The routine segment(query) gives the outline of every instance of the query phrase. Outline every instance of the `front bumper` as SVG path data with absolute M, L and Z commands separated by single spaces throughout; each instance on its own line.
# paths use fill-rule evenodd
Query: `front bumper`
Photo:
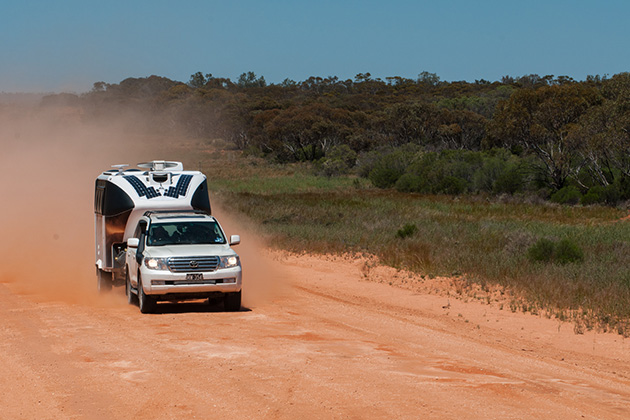
M 240 266 L 226 269 L 218 269 L 214 271 L 189 273 L 175 273 L 168 270 L 152 270 L 145 267 L 141 269 L 142 282 L 144 293 L 160 300 L 177 299 L 192 299 L 209 297 L 216 294 L 240 292 L 242 285 L 242 270 Z M 193 273 L 195 277 L 202 277 L 191 279 L 186 276 Z

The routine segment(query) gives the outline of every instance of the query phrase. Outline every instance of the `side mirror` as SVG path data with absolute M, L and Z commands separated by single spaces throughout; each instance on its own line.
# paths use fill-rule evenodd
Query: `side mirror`
M 236 245 L 240 244 L 240 236 L 238 235 L 231 235 L 230 240 L 230 245 Z
M 138 248 L 139 244 L 139 239 L 137 238 L 130 238 L 127 240 L 127 244 L 128 248 Z

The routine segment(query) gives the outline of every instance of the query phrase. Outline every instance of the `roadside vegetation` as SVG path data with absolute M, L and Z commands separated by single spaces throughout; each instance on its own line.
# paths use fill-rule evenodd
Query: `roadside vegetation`
M 82 95 L 62 94 L 43 97 L 42 106 L 62 105 L 81 108 L 81 119 L 88 121 L 141 115 L 153 129 L 209 139 L 222 138 L 247 154 L 278 163 L 308 162 L 316 166 L 320 175 L 336 176 L 355 171 L 379 188 L 394 188 L 402 192 L 445 194 L 533 195 L 562 204 L 594 204 L 617 205 L 630 199 L 630 72 L 611 76 L 589 76 L 582 82 L 563 76 L 504 76 L 501 81 L 443 82 L 435 73 L 423 72 L 415 79 L 388 76 L 384 81 L 363 72 L 350 79 L 312 77 L 300 82 L 287 79 L 278 84 L 270 84 L 252 72 L 243 73 L 236 81 L 197 72 L 185 83 L 157 76 L 126 79 L 117 84 L 96 82 L 92 91 Z
M 467 284 L 506 287 L 515 298 L 509 309 L 541 313 L 576 322 L 578 332 L 593 328 L 612 330 L 630 337 L 630 223 L 624 220 L 630 200 L 630 72 L 607 76 L 589 76 L 582 82 L 563 76 L 504 76 L 501 81 L 445 82 L 433 73 L 421 72 L 415 80 L 392 76 L 382 80 L 361 72 L 352 80 L 315 77 L 299 82 L 287 79 L 279 84 L 268 84 L 263 77 L 247 71 L 236 81 L 197 72 L 185 83 L 156 76 L 126 79 L 116 85 L 97 81 L 92 91 L 83 95 L 60 94 L 44 97 L 42 107 L 58 106 L 79 108 L 82 121 L 105 121 L 126 116 L 164 135 L 197 137 L 206 152 L 181 150 L 181 159 L 209 174 L 213 193 L 233 208 L 255 220 L 276 246 L 296 251 L 365 253 L 378 256 L 382 263 L 428 275 L 456 276 Z
M 483 195 L 408 194 L 391 189 L 383 190 L 375 187 L 367 180 L 354 175 L 331 177 L 317 175 L 317 168 L 302 164 L 279 165 L 232 150 L 195 155 L 194 160 L 209 177 L 213 199 L 230 204 L 230 208 L 254 220 L 273 246 L 297 252 L 376 254 L 382 264 L 413 271 L 424 277 L 449 276 L 459 279 L 459 289 L 479 285 L 486 291 L 498 286 L 510 292 L 512 300 L 505 305 L 505 310 L 532 312 L 575 323 L 577 332 L 593 329 L 630 335 L 630 222 L 625 220 L 626 210 L 600 205 L 570 206 L 553 203 L 500 200 Z M 190 159 L 188 152 L 183 152 L 181 159 Z

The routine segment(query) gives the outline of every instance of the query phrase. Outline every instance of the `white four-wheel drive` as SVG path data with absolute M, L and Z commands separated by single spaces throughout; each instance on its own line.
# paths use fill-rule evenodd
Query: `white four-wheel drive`
M 236 311 L 241 307 L 241 280 L 242 272 L 239 257 L 230 247 L 240 242 L 239 235 L 232 235 L 228 241 L 221 227 L 215 218 L 202 212 L 172 212 L 158 211 L 145 213 L 138 222 L 133 236 L 127 240 L 126 264 L 126 293 L 131 304 L 137 297 L 141 313 L 152 312 L 157 301 L 212 298 L 218 296 L 223 298 L 226 311 Z

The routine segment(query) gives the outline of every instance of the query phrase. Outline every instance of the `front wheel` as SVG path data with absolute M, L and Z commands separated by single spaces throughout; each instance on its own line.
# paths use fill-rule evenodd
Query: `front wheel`
M 239 311 L 241 307 L 241 291 L 233 293 L 226 293 L 224 297 L 224 306 L 225 310 L 230 312 Z
M 97 269 L 97 289 L 99 294 L 107 293 L 111 291 L 112 287 L 112 273 L 106 272 L 98 268 Z
M 155 299 L 153 297 L 146 295 L 143 289 L 141 278 L 139 273 L 138 275 L 138 296 L 139 306 L 141 313 L 150 313 L 154 312 L 157 304 Z
M 138 300 L 138 299 L 137 295 L 133 293 L 130 281 L 128 270 L 126 270 L 125 277 L 125 291 L 129 305 L 133 305 L 137 304 Z

